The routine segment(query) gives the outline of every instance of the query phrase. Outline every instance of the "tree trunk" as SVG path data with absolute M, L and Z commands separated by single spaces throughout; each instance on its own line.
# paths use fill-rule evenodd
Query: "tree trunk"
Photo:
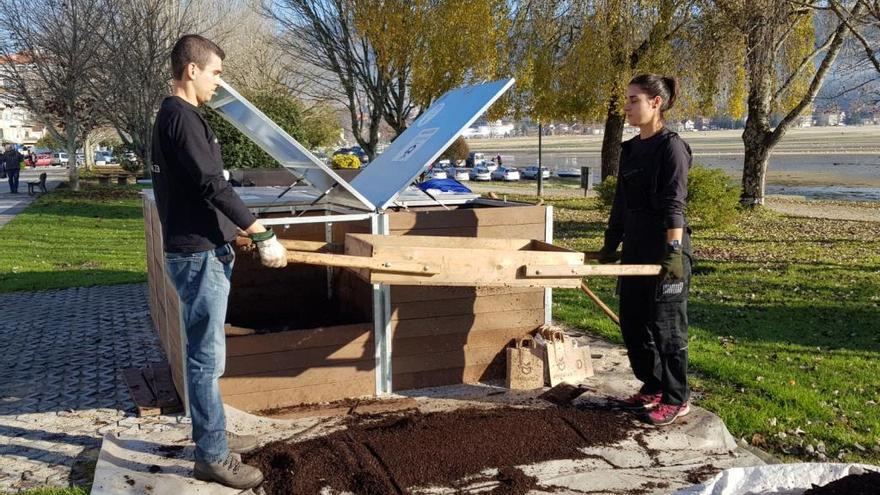
M 68 121 L 65 129 L 66 145 L 69 162 L 73 161 L 74 166 L 69 166 L 69 187 L 74 191 L 79 191 L 78 173 L 78 169 L 75 165 L 76 155 L 76 126 L 74 122 Z
M 601 178 L 603 181 L 610 176 L 616 176 L 618 171 L 621 151 L 621 144 L 625 119 L 624 115 L 620 111 L 618 98 L 615 96 L 610 99 L 604 131 L 603 140 L 601 151 Z
M 747 122 L 746 130 L 743 134 L 743 140 L 745 145 L 744 162 L 742 181 L 742 190 L 740 202 L 743 206 L 750 207 L 764 204 L 764 197 L 767 167 L 768 167 L 771 148 L 767 142 L 766 136 L 758 130 L 750 130 Z

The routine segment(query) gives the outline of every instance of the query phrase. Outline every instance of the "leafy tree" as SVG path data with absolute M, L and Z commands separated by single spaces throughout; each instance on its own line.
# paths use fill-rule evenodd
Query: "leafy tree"
M 459 136 L 443 153 L 441 156 L 442 158 L 449 159 L 454 162 L 460 160 L 466 160 L 470 152 L 470 149 L 466 141 L 463 137 Z
M 601 162 L 603 179 L 617 173 L 624 121 L 622 96 L 627 82 L 638 72 L 659 72 L 676 75 L 685 72 L 684 64 L 697 59 L 695 51 L 684 57 L 689 47 L 686 41 L 696 8 L 696 2 L 688 0 L 609 0 L 597 2 L 586 0 L 548 0 L 543 2 L 521 2 L 515 12 L 509 53 L 519 84 L 512 103 L 519 113 L 527 113 L 540 122 L 555 119 L 605 120 Z
M 41 149 L 50 149 L 54 150 L 58 149 L 62 149 L 66 146 L 63 142 L 57 139 L 51 133 L 47 133 L 42 137 L 35 143 L 35 147 Z
M 767 169 L 771 152 L 795 121 L 813 102 L 850 32 L 847 22 L 839 19 L 821 39 L 816 39 L 814 14 L 817 9 L 825 9 L 824 2 L 791 0 L 715 0 L 715 4 L 729 28 L 738 34 L 738 51 L 744 54 L 744 61 L 747 119 L 742 138 L 744 143 L 744 162 L 740 203 L 746 206 L 763 204 Z M 843 16 L 848 18 L 860 16 L 865 6 L 860 2 Z M 783 117 L 775 126 L 772 120 L 775 112 Z

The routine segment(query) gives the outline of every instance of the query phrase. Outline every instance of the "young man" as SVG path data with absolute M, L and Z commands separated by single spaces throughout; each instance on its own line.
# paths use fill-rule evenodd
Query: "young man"
M 186 371 L 193 439 L 196 444 L 194 474 L 196 479 L 216 482 L 238 489 L 253 488 L 262 482 L 262 473 L 256 468 L 242 464 L 238 455 L 257 447 L 254 437 L 239 436 L 225 431 L 225 418 L 218 382 L 225 365 L 225 343 L 224 326 L 234 254 L 229 243 L 241 228 L 256 244 L 262 264 L 279 269 L 287 264 L 286 251 L 273 234 L 259 223 L 224 178 L 219 142 L 197 108 L 212 97 L 220 81 L 224 52 L 210 40 L 196 35 L 186 35 L 178 40 L 171 53 L 173 84 L 172 95 L 163 101 L 154 125 L 152 148 L 152 179 L 163 232 L 166 268 L 180 298 L 187 343 Z

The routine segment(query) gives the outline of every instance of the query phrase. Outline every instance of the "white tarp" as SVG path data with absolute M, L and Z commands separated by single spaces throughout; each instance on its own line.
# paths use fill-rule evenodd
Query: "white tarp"
M 679 490 L 673 495 L 732 495 L 771 494 L 800 495 L 814 485 L 823 486 L 831 482 L 852 474 L 862 474 L 868 471 L 880 471 L 880 466 L 858 464 L 801 463 L 799 464 L 781 464 L 729 469 L 718 473 L 714 478 L 699 485 Z

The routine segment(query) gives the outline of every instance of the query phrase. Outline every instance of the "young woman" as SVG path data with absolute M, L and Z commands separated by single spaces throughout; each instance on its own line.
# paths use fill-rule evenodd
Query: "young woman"
M 643 384 L 638 393 L 622 402 L 626 407 L 647 413 L 647 422 L 657 425 L 666 425 L 689 413 L 687 374 L 688 325 L 686 311 L 691 269 L 689 230 L 684 215 L 687 192 L 687 175 L 692 161 L 690 148 L 678 135 L 664 127 L 663 113 L 673 107 L 679 87 L 675 79 L 646 73 L 632 79 L 627 88 L 624 109 L 629 123 L 640 128 L 639 135 L 623 143 L 616 191 L 603 246 L 600 252 L 600 263 L 610 263 L 619 259 L 626 264 L 660 264 L 663 268 L 660 277 L 620 277 L 620 326 L 634 374 Z M 616 250 L 622 242 L 622 251 L 619 255 Z

